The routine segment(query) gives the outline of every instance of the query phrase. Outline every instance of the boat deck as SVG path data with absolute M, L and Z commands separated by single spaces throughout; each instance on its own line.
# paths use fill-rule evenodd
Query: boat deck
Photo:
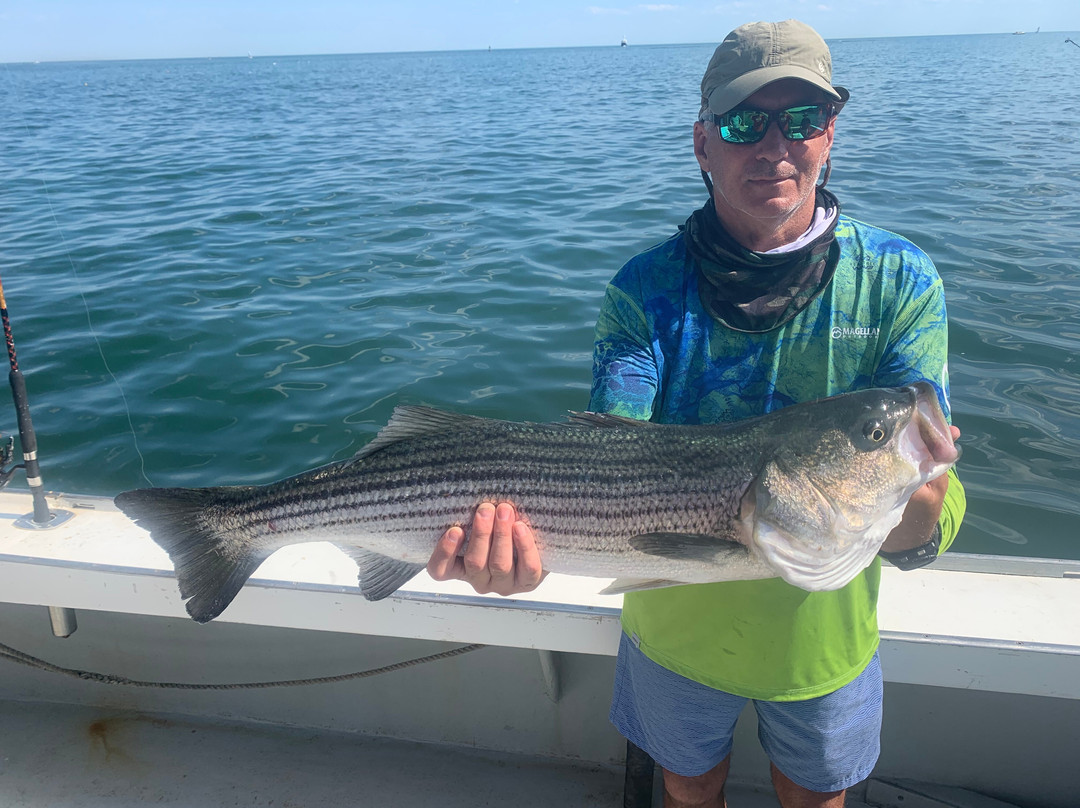
M 203 806 L 460 806 L 613 806 L 621 804 L 622 775 L 616 768 L 582 767 L 509 755 L 375 738 L 247 724 L 211 723 L 65 705 L 0 702 L 0 723 L 4 728 L 0 752 L 0 804 L 30 808 L 117 808 L 155 804 Z
M 0 803 L 7 808 L 121 808 L 158 804 L 214 808 L 218 806 L 375 806 L 461 808 L 548 808 L 552 806 L 614 808 L 623 806 L 623 773 L 619 767 L 575 764 L 566 761 L 361 736 L 240 723 L 208 722 L 57 704 L 0 702 Z M 730 808 L 777 808 L 774 795 L 737 783 L 728 790 Z M 849 799 L 848 808 L 865 808 L 865 803 Z

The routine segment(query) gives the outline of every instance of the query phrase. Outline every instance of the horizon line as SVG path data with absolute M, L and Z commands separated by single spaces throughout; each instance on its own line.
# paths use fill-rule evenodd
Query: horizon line
M 253 54 L 249 51 L 243 54 L 227 54 L 196 56 L 145 56 L 29 60 L 0 62 L 1 65 L 70 64 L 105 62 L 206 60 L 223 59 L 253 59 L 340 56 L 386 55 L 499 52 L 590 48 L 622 48 L 622 44 L 592 44 L 588 45 L 544 45 L 511 47 L 461 48 L 374 51 Z M 834 37 L 826 38 L 826 42 L 837 42 L 854 40 L 891 39 L 962 36 L 994 36 L 1067 34 L 1080 32 L 1063 30 L 1041 32 L 1002 31 L 930 34 L 879 35 Z M 667 43 L 644 43 L 625 47 L 688 47 L 717 44 L 709 42 L 671 42 Z

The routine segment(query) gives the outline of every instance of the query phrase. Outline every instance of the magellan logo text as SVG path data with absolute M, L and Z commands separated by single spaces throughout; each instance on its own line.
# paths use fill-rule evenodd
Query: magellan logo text
M 848 337 L 865 338 L 870 338 L 877 337 L 880 332 L 880 328 L 876 327 L 866 327 L 850 328 L 834 327 L 831 332 L 831 336 L 835 339 Z

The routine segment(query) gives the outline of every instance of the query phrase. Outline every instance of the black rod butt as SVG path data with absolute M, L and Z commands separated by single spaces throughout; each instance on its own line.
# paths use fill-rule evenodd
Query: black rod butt
M 649 754 L 631 742 L 627 740 L 624 788 L 624 808 L 651 808 L 652 803 L 655 763 Z

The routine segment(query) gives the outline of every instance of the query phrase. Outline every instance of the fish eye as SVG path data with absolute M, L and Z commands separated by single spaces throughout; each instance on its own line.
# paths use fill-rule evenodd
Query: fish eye
M 869 441 L 871 445 L 879 445 L 886 441 L 889 436 L 890 431 L 886 422 L 875 419 L 865 422 L 863 430 L 863 435 Z

